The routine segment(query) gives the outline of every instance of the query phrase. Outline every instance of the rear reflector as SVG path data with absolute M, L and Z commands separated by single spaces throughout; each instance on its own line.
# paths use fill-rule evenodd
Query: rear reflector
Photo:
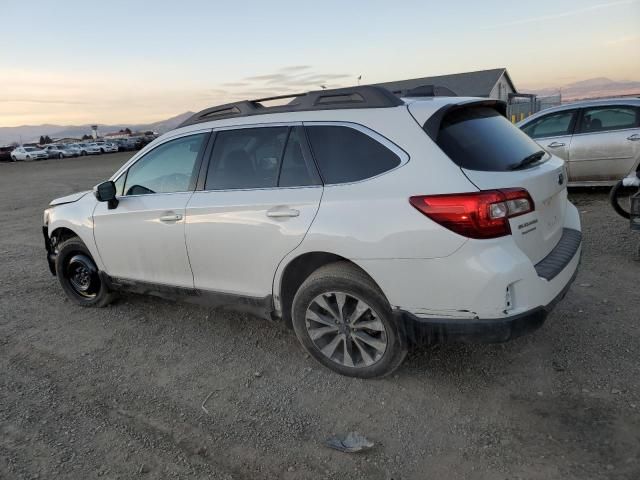
M 445 227 L 468 238 L 481 239 L 495 238 L 511 234 L 509 219 L 535 210 L 534 203 L 527 190 L 520 188 L 505 189 L 454 194 L 417 196 L 410 197 L 410 203 L 423 214 Z

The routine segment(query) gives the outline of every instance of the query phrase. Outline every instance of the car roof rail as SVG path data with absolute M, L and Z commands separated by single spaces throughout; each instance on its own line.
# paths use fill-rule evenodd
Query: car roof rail
M 456 93 L 447 87 L 436 85 L 422 85 L 409 89 L 393 90 L 392 93 L 400 97 L 410 98 L 421 97 L 452 96 L 455 97 L 459 96 Z
M 341 109 L 384 108 L 400 106 L 405 103 L 387 89 L 376 86 L 357 86 L 344 88 L 313 91 L 303 93 L 262 98 L 254 100 L 245 100 L 208 108 L 201 111 L 191 116 L 176 128 L 200 123 L 222 119 L 274 113 Z M 267 106 L 262 103 L 278 100 L 284 100 L 291 97 L 291 101 L 283 105 Z

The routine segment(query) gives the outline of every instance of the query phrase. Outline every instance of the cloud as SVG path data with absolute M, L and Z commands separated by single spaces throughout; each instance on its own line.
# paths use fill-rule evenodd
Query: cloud
M 639 0 L 619 0 L 611 2 L 598 4 L 569 11 L 539 16 L 535 17 L 523 18 L 499 24 L 492 25 L 484 27 L 484 29 L 494 29 L 539 22 L 559 19 L 576 16 L 581 14 L 608 8 L 618 6 L 636 4 Z
M 640 34 L 631 34 L 606 41 L 604 45 L 611 46 L 616 46 L 636 42 L 640 42 Z

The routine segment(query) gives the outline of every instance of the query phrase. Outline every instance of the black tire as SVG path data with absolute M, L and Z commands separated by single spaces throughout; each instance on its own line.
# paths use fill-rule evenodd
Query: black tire
M 28 154 L 25 158 L 26 160 L 30 160 L 31 158 Z
M 58 157 L 59 159 L 63 159 L 64 157 L 65 156 L 61 153 L 59 153 Z
M 13 162 L 16 162 L 17 161 L 17 157 L 13 156 L 11 158 Z
M 80 154 L 80 156 L 86 156 L 87 154 L 87 152 L 85 151 L 81 151 Z
M 609 194 L 609 200 L 614 210 L 621 216 L 626 219 L 630 219 L 630 212 L 624 208 L 621 204 L 621 198 L 627 198 L 638 190 L 636 187 L 624 187 L 622 180 L 612 187 Z
M 292 308 L 292 316 L 294 331 L 305 349 L 313 358 L 326 367 L 342 375 L 360 378 L 369 378 L 382 377 L 390 374 L 400 366 L 406 356 L 408 348 L 406 336 L 400 326 L 395 323 L 389 303 L 380 289 L 366 274 L 348 262 L 338 262 L 321 267 L 310 275 L 301 285 L 294 298 Z M 383 323 L 386 342 L 385 352 L 372 365 L 348 366 L 333 360 L 325 355 L 311 338 L 307 326 L 307 310 L 317 297 L 328 292 L 339 292 L 363 301 L 369 306 L 372 314 Z M 346 340 L 343 340 L 343 347 L 346 355 Z M 345 303 L 343 309 L 344 315 L 347 303 Z
M 77 236 L 66 240 L 57 246 L 57 255 L 55 265 L 57 277 L 65 293 L 69 299 L 78 305 L 86 307 L 103 307 L 109 304 L 116 298 L 116 294 L 108 289 L 100 277 L 98 269 L 93 260 L 89 251 L 82 241 Z

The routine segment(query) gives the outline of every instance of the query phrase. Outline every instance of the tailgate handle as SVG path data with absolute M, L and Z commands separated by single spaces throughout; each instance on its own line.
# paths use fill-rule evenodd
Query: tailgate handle
M 561 147 L 565 146 L 565 143 L 557 142 L 551 142 L 553 143 L 546 145 L 549 147 L 554 148 Z

